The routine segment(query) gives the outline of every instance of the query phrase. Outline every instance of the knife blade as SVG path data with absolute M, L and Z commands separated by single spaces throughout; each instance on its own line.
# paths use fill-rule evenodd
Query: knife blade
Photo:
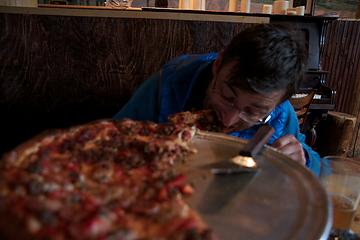
M 258 170 L 257 164 L 255 160 L 256 157 L 260 152 L 273 134 L 275 130 L 269 124 L 264 124 L 258 129 L 253 138 L 249 140 L 245 146 L 238 154 L 238 155 L 233 157 L 229 159 L 224 160 L 212 166 L 211 171 L 214 174 L 229 174 L 245 172 L 253 172 Z

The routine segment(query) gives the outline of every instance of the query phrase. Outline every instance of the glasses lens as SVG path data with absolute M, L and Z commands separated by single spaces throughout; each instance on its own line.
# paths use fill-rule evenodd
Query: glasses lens
M 218 99 L 219 99 L 223 106 L 233 111 L 233 113 L 238 115 L 239 119 L 250 124 L 259 124 L 268 122 L 270 119 L 270 114 L 258 113 L 254 110 L 253 113 L 249 113 L 236 106 L 235 103 L 237 96 L 235 89 L 231 86 L 229 82 L 216 79 L 215 85 L 213 89 Z

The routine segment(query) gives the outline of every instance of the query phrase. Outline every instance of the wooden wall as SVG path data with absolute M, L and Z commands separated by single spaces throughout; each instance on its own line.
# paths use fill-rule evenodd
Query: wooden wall
M 323 48 L 321 54 L 321 60 L 323 69 L 330 71 L 327 80 L 329 86 L 337 91 L 336 98 L 336 111 L 348 113 L 357 117 L 357 123 L 355 129 L 352 146 L 348 156 L 360 157 L 360 71 L 360 20 L 338 20 L 330 23 L 325 30 L 325 35 L 326 43 Z
M 167 20 L 77 17 L 35 15 L 1 14 L 0 15 L 0 115 L 0 150 L 5 151 L 34 135 L 46 129 L 64 127 L 89 121 L 99 118 L 111 118 L 131 95 L 134 89 L 153 72 L 170 59 L 185 53 L 202 53 L 219 50 L 228 43 L 232 36 L 249 25 L 244 24 L 217 22 L 203 22 Z

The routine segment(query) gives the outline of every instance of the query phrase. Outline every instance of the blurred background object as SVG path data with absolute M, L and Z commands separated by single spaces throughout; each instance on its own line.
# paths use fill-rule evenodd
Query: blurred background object
M 68 5 L 77 5 L 94 6 L 104 6 L 104 4 L 106 0 L 38 0 L 38 3 L 41 4 L 51 4 Z
M 38 3 L 38 0 L 0 0 L 0 6 L 9 6 L 26 7 L 37 7 Z
M 133 0 L 108 0 L 105 2 L 105 6 L 117 8 L 126 8 L 131 7 L 132 1 Z
M 360 5 L 360 1 L 356 0 L 317 0 L 315 6 L 315 15 L 337 15 L 342 18 L 355 18 L 357 10 Z
M 155 0 L 155 7 L 167 8 L 168 6 L 168 0 Z

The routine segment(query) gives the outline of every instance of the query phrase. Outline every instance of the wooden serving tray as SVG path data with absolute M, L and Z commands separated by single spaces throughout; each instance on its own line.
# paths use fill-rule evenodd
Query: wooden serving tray
M 195 193 L 188 201 L 191 206 L 196 209 L 205 220 L 212 228 L 220 239 L 260 239 L 273 240 L 290 239 L 308 240 L 315 239 L 327 239 L 330 231 L 332 215 L 328 198 L 326 192 L 316 177 L 308 169 L 266 145 L 265 148 L 256 160 L 260 168 L 259 172 L 215 176 L 210 173 L 210 164 L 236 155 L 246 142 L 238 138 L 221 134 L 216 134 L 204 132 L 200 132 L 195 136 L 194 145 L 199 152 L 190 157 L 182 169 L 188 176 L 195 189 Z

